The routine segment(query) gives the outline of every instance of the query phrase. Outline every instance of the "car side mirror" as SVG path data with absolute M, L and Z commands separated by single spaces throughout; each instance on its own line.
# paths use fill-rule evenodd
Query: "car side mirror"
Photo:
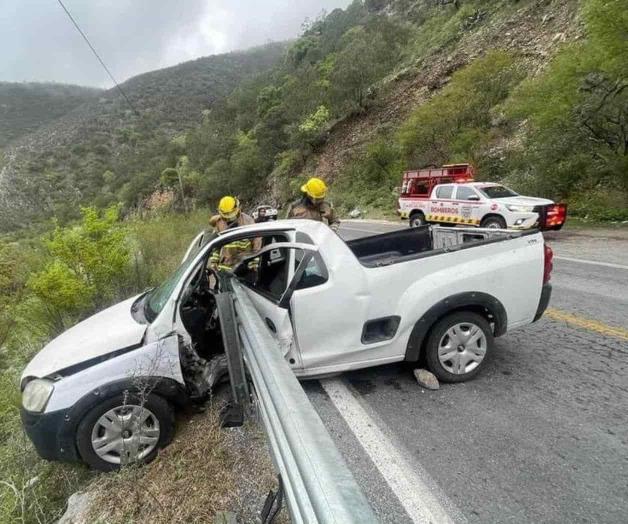
M 480 197 L 476 195 L 472 195 L 468 197 L 467 200 L 472 201 L 480 201 Z

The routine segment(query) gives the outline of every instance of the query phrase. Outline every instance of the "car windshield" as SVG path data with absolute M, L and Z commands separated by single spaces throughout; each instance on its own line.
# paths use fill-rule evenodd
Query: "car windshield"
M 149 293 L 145 301 L 145 318 L 152 323 L 162 310 L 177 284 L 185 273 L 189 266 L 194 261 L 195 257 L 189 257 L 186 261 L 177 268 L 164 282 Z
M 478 186 L 478 190 L 486 197 L 491 199 L 495 199 L 513 197 L 519 196 L 517 193 L 508 188 L 504 186 L 498 185 L 491 186 L 479 187 Z

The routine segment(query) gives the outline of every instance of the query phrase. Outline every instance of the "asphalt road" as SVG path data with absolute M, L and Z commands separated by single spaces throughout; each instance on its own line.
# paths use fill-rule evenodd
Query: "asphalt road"
M 307 392 L 382 522 L 583 522 L 628 523 L 628 234 L 565 231 L 547 235 L 557 257 L 553 275 L 554 293 L 548 314 L 535 324 L 497 339 L 497 350 L 483 374 L 472 381 L 455 385 L 443 384 L 439 391 L 427 391 L 418 386 L 407 364 L 400 364 L 347 373 L 338 378 L 304 383 Z M 341 235 L 347 239 L 391 230 L 398 226 L 376 223 L 356 222 L 342 224 Z

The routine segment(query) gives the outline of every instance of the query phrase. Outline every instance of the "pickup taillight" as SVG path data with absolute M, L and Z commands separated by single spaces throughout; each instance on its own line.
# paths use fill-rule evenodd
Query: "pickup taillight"
M 548 228 L 550 228 L 562 225 L 566 219 L 567 205 L 562 203 L 560 204 L 555 204 L 548 206 L 546 213 L 545 226 Z
M 543 285 L 547 284 L 551 278 L 551 273 L 553 269 L 553 257 L 554 257 L 552 249 L 546 244 L 544 246 L 544 266 Z

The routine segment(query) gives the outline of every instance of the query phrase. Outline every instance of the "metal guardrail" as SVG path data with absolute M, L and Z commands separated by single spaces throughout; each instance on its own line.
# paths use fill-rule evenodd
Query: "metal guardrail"
M 264 425 L 269 438 L 271 454 L 281 479 L 292 523 L 353 523 L 368 524 L 378 522 L 368 502 L 296 377 L 281 353 L 279 346 L 268 330 L 240 283 L 232 279 L 232 287 L 243 356 L 254 385 Z

